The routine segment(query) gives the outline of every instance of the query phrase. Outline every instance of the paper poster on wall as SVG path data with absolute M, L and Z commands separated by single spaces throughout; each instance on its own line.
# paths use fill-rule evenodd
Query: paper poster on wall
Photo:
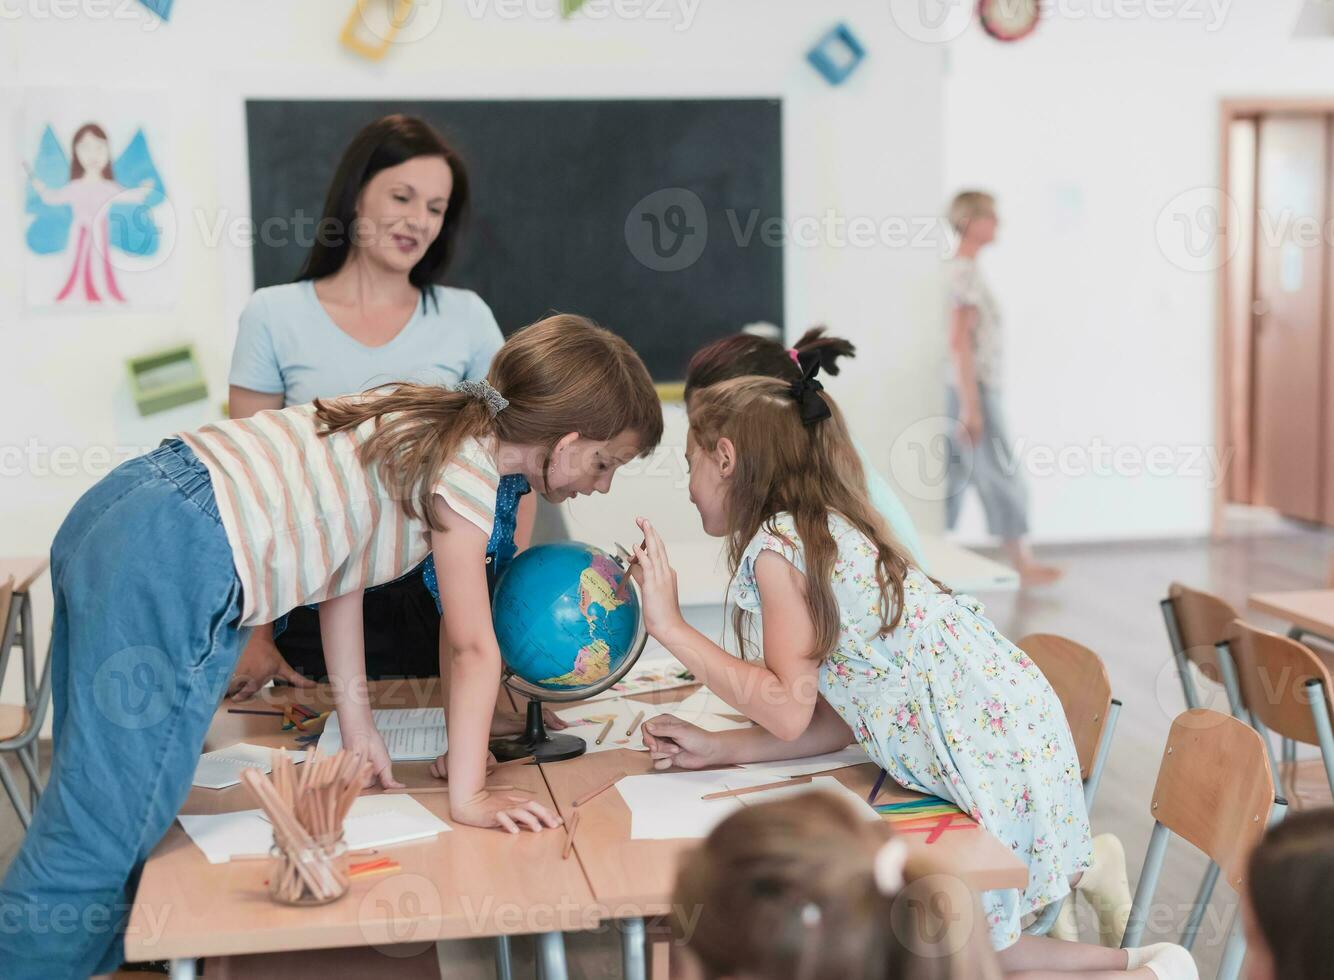
M 51 88 L 25 91 L 21 139 L 22 169 L 18 175 L 23 187 L 24 289 L 27 307 L 100 310 L 165 308 L 175 303 L 177 290 L 176 223 L 166 162 L 167 104 L 162 94 L 150 92 Z

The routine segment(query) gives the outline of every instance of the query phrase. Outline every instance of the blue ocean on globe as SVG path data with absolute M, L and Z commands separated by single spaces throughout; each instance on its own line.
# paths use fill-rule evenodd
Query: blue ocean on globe
M 533 547 L 516 556 L 497 584 L 492 602 L 494 628 L 503 660 L 513 673 L 534 686 L 555 692 L 571 692 L 595 686 L 617 670 L 633 651 L 640 620 L 638 596 L 628 582 L 622 583 L 626 573 L 610 555 L 594 547 L 576 542 L 561 542 Z

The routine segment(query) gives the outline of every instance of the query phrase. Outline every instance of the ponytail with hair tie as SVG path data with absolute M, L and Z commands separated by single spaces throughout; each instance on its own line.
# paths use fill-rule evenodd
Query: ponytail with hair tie
M 820 367 L 820 358 L 816 355 L 799 354 L 798 365 L 801 370 L 801 377 L 789 385 L 789 394 L 798 403 L 802 424 L 808 427 L 830 417 L 832 413 L 828 403 L 822 394 L 823 385 L 816 377 Z

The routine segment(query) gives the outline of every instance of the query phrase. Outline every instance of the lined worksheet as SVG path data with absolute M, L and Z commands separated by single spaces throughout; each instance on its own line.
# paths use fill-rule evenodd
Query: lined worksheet
M 392 761 L 432 761 L 447 750 L 447 739 L 444 708 L 380 709 L 372 711 L 372 720 L 383 739 Z M 337 710 L 327 719 L 317 747 L 321 754 L 334 754 L 343 747 Z

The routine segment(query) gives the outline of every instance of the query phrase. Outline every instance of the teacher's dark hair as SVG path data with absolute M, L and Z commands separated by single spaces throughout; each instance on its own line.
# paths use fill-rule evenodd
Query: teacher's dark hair
M 378 119 L 359 131 L 345 150 L 328 190 L 315 240 L 296 281 L 315 280 L 330 276 L 342 268 L 349 254 L 358 198 L 365 185 L 379 172 L 418 157 L 433 156 L 442 158 L 451 170 L 453 185 L 442 229 L 409 274 L 409 281 L 422 292 L 423 306 L 434 299 L 430 286 L 441 281 L 447 268 L 456 255 L 460 235 L 470 207 L 470 190 L 467 170 L 461 158 L 428 123 L 414 116 L 395 114 Z

